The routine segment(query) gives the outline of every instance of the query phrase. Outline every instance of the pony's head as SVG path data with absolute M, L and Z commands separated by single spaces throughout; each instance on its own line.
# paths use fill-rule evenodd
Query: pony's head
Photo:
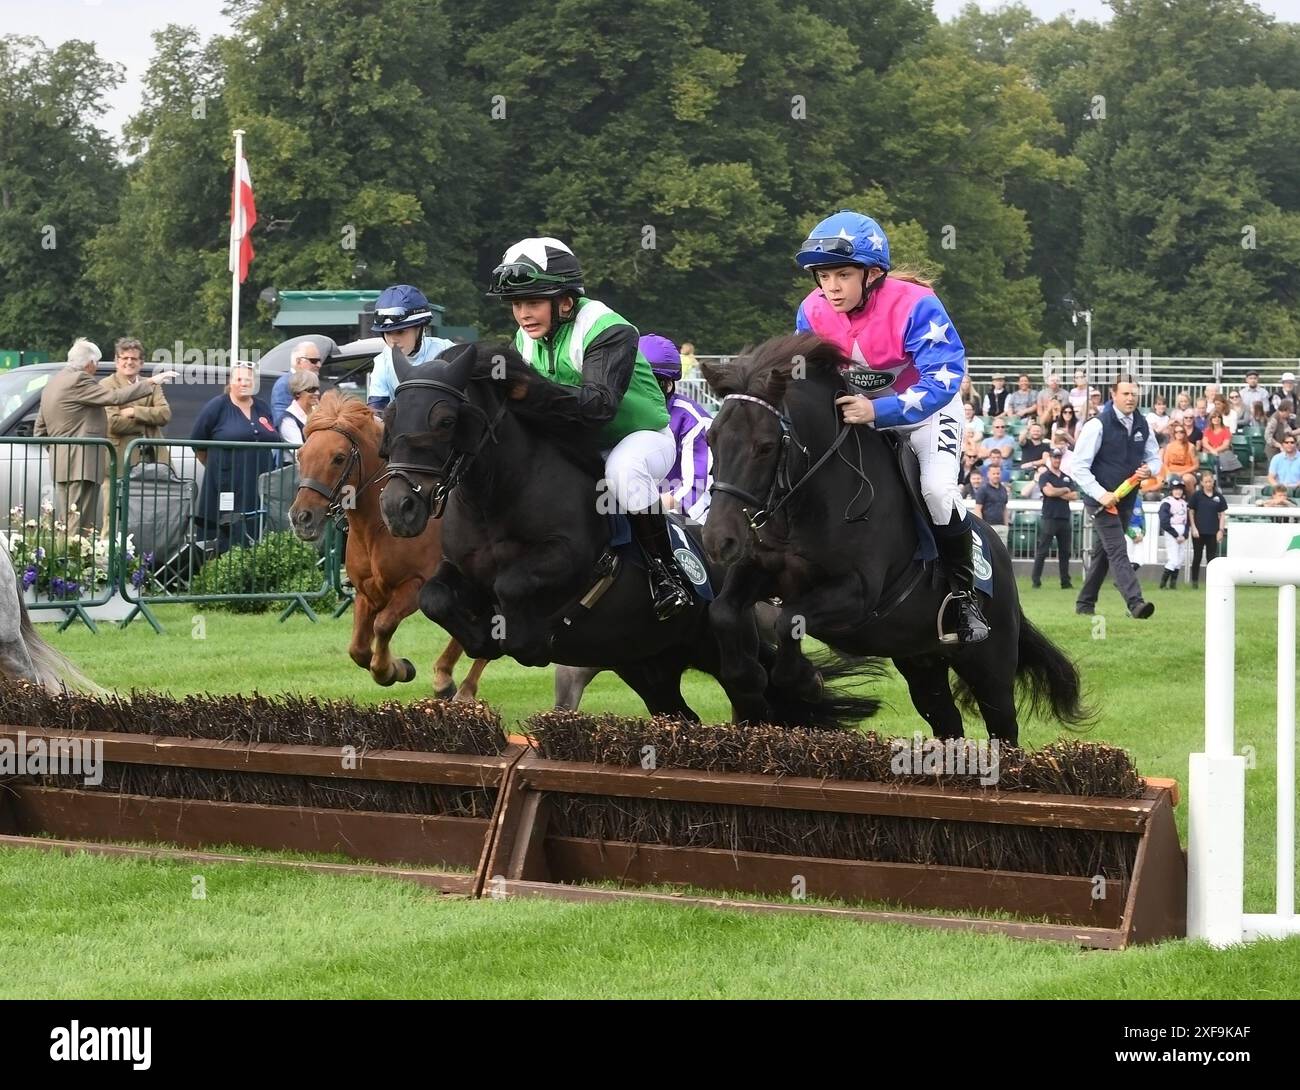
M 381 428 L 364 401 L 329 390 L 306 424 L 304 444 L 298 449 L 299 487 L 289 512 L 290 526 L 300 539 L 313 542 L 319 538 L 327 519 L 355 507 L 358 490 L 364 486 L 365 463 L 373 460 L 380 442 Z
M 430 518 L 440 518 L 449 495 L 473 459 L 495 435 L 495 427 L 508 397 L 521 395 L 534 372 L 511 347 L 478 343 L 456 345 L 426 365 L 412 366 L 398 350 L 392 354 L 398 385 L 384 418 L 384 444 L 380 452 L 390 460 L 388 477 L 381 494 L 380 509 L 387 527 L 397 537 L 416 537 L 423 532 Z M 476 380 L 496 385 L 500 393 L 487 399 L 500 404 L 494 416 L 470 400 L 470 382 Z
M 764 524 L 776 497 L 782 473 L 794 442 L 784 404 L 788 396 L 804 381 L 827 386 L 827 396 L 840 385 L 839 371 L 848 361 L 834 346 L 811 334 L 773 338 L 753 350 L 747 349 L 729 364 L 702 364 L 702 373 L 724 402 L 707 434 L 713 457 L 713 495 L 704 535 L 705 546 L 713 560 L 730 565 L 748 556 L 755 533 Z

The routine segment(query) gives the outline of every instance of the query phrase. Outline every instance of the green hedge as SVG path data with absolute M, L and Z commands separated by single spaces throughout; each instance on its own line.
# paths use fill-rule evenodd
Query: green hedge
M 197 595 L 227 595 L 276 594 L 281 599 L 295 592 L 307 594 L 320 591 L 326 580 L 317 545 L 299 540 L 290 530 L 268 534 L 254 544 L 235 548 L 207 562 L 191 582 L 189 593 Z M 213 607 L 239 613 L 262 613 L 275 603 L 273 599 L 234 599 L 213 603 Z M 323 608 L 331 608 L 335 596 L 332 591 L 321 603 Z

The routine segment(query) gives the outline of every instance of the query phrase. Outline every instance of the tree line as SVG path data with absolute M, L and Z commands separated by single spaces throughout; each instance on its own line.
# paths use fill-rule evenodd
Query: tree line
M 809 283 L 791 256 L 815 221 L 843 206 L 871 213 L 887 227 L 896 260 L 931 274 L 972 355 L 1035 355 L 1075 334 L 1067 297 L 1094 311 L 1094 344 L 1170 355 L 1283 355 L 1297 352 L 1296 290 L 1300 289 L 1300 25 L 1276 22 L 1246 0 L 1113 0 L 1109 21 L 1038 20 L 1020 3 L 939 23 L 924 0 L 578 0 L 544 4 L 463 5 L 435 0 L 233 0 L 231 34 L 204 41 L 192 28 L 171 25 L 156 35 L 142 103 L 119 144 L 100 127 L 106 98 L 123 76 L 83 41 L 50 48 L 34 38 L 0 37 L 0 346 L 64 351 L 76 335 L 221 347 L 228 339 L 227 237 L 233 128 L 242 127 L 259 209 L 254 261 L 243 297 L 243 344 L 266 347 L 277 340 L 261 289 L 358 288 L 412 281 L 447 308 L 447 320 L 497 334 L 509 330 L 508 315 L 482 291 L 506 244 L 539 232 L 565 238 L 583 261 L 590 290 L 642 327 L 695 342 L 700 352 L 726 352 L 786 330 Z

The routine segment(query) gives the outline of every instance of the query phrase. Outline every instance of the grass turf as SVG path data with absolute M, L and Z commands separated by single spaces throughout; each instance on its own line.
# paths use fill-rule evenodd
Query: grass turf
M 517 900 L 467 902 L 390 882 L 300 875 L 239 865 L 209 866 L 47 855 L 6 849 L 0 862 L 0 997 L 671 997 L 838 997 L 1093 998 L 1294 997 L 1300 992 L 1300 938 L 1219 952 L 1183 941 L 1117 954 L 897 927 L 800 918 L 757 917 L 642 905 L 579 905 Z M 381 691 L 345 657 L 349 619 L 312 625 L 299 616 L 280 626 L 272 614 L 250 618 L 178 605 L 158 611 L 168 631 L 161 637 L 139 622 L 126 630 L 44 632 L 101 684 L 176 692 L 295 691 L 369 701 L 425 694 L 441 634 L 417 617 L 398 631 L 394 650 L 416 662 L 422 676 L 412 685 Z M 1102 716 L 1092 736 L 1128 748 L 1142 772 L 1186 780 L 1187 758 L 1203 741 L 1204 604 L 1195 592 L 1151 593 L 1159 612 L 1147 623 L 1128 620 L 1112 587 L 1104 593 L 1098 618 L 1075 617 L 1070 592 L 1021 586 L 1028 615 L 1077 660 Z M 1274 812 L 1275 595 L 1246 589 L 1238 600 L 1237 745 L 1252 747 L 1256 766 L 1248 773 L 1247 909 L 1271 910 Z M 497 662 L 485 674 L 482 694 L 514 722 L 550 702 L 551 672 Z M 900 679 L 892 677 L 881 689 L 890 705 L 872 725 L 885 732 L 907 734 L 919 727 Z M 640 705 L 613 675 L 603 675 L 589 690 L 583 706 L 637 715 Z M 684 691 L 706 720 L 726 717 L 726 700 L 712 680 L 691 675 Z M 1028 723 L 1021 740 L 1036 747 L 1055 735 L 1046 724 Z M 194 900 L 192 875 L 203 874 L 207 897 Z M 1185 799 L 1178 819 L 1185 838 Z

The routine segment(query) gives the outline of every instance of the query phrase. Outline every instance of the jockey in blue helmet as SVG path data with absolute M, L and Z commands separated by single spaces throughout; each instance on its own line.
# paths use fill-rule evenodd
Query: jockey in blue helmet
M 425 295 L 412 285 L 399 284 L 384 289 L 376 302 L 372 331 L 384 338 L 385 348 L 376 356 L 367 387 L 367 403 L 377 413 L 381 413 L 393 397 L 398 382 L 392 363 L 392 348 L 399 348 L 413 366 L 433 360 L 453 344 L 450 340 L 427 335 L 425 329 L 432 322 L 433 312 Z
M 677 346 L 668 338 L 652 333 L 640 336 L 638 344 L 641 354 L 647 359 L 665 397 L 676 451 L 676 461 L 662 483 L 666 488 L 663 494 L 664 506 L 680 511 L 689 518 L 700 523 L 705 521 L 710 502 L 712 457 L 706 434 L 714 416 L 705 407 L 675 390 L 682 374 L 681 357 Z
M 813 333 L 836 346 L 852 363 L 843 376 L 851 392 L 837 399 L 845 422 L 895 430 L 903 435 L 919 458 L 923 496 L 957 607 L 957 637 L 963 644 L 984 640 L 990 632 L 974 593 L 973 526 L 957 487 L 964 416 L 958 391 L 965 369 L 965 349 L 953 323 L 929 284 L 907 274 L 890 276 L 890 247 L 884 231 L 873 218 L 843 209 L 817 224 L 796 254 L 797 264 L 811 272 L 816 286 L 798 307 L 796 331 Z

